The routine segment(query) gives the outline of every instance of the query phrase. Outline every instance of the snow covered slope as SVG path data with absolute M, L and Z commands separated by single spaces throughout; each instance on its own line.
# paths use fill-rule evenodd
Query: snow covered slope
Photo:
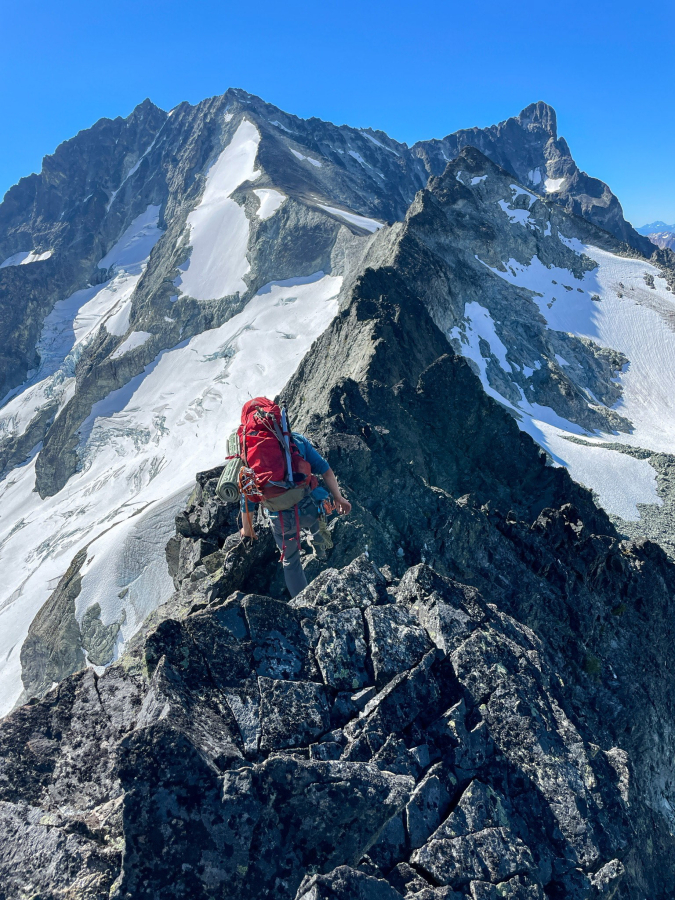
M 194 472 L 222 463 L 225 439 L 236 424 L 238 410 L 252 396 L 279 392 L 315 338 L 324 330 L 336 311 L 341 278 L 320 274 L 303 284 L 283 283 L 267 285 L 239 313 L 219 328 L 207 331 L 157 356 L 143 373 L 96 405 L 81 429 L 81 469 L 58 494 L 42 501 L 34 489 L 34 460 L 11 474 L 0 486 L 0 566 L 3 572 L 0 647 L 2 696 L 0 715 L 8 711 L 21 693 L 20 649 L 31 622 L 80 548 L 87 547 L 87 559 L 75 613 L 78 620 L 97 602 L 102 625 L 120 624 L 113 659 L 122 643 L 132 635 L 148 613 L 172 593 L 163 550 L 174 529 L 174 517 L 194 481 Z
M 555 461 L 567 466 L 575 479 L 595 491 L 605 510 L 627 520 L 639 520 L 638 503 L 662 505 L 656 490 L 656 473 L 647 460 L 603 448 L 618 442 L 655 453 L 672 453 L 675 445 L 675 301 L 661 272 L 644 261 L 622 257 L 573 239 L 567 243 L 573 252 L 591 259 L 596 266 L 579 277 L 568 269 L 543 266 L 536 256 L 525 267 L 511 259 L 505 262 L 505 272 L 492 268 L 493 274 L 516 286 L 530 291 L 548 330 L 588 338 L 601 347 L 619 351 L 628 360 L 614 378 L 622 396 L 610 407 L 631 424 L 630 431 L 588 430 L 556 414 L 552 408 L 532 401 L 520 386 L 521 400 L 511 402 L 491 386 L 486 374 L 486 361 L 479 348 L 481 339 L 501 355 L 505 372 L 513 372 L 493 326 L 485 325 L 490 315 L 480 307 L 483 318 L 467 307 L 465 327 L 456 330 L 463 353 L 476 362 L 486 390 L 520 415 L 520 425 L 548 450 Z M 586 445 L 569 442 L 569 435 L 586 437 Z M 601 403 L 588 389 L 589 405 Z M 559 355 L 559 366 L 575 365 Z
M 394 255 L 416 277 L 415 286 L 454 348 L 466 358 L 483 383 L 485 391 L 509 409 L 523 428 L 548 452 L 554 464 L 565 465 L 577 481 L 594 491 L 600 504 L 624 526 L 639 522 L 643 532 L 673 547 L 673 534 L 660 534 L 643 520 L 645 513 L 656 522 L 665 497 L 660 482 L 659 455 L 672 454 L 675 447 L 675 302 L 672 273 L 657 267 L 583 220 L 563 213 L 553 202 L 519 185 L 477 151 L 469 148 L 413 203 Z M 375 259 L 392 241 L 387 234 L 371 248 Z

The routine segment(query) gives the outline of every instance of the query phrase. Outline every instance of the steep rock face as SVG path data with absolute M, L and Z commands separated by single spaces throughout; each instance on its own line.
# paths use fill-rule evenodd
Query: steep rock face
M 442 175 L 448 160 L 456 158 L 464 148 L 471 146 L 478 149 L 499 166 L 514 175 L 519 182 L 540 193 L 547 193 L 568 212 L 585 218 L 649 257 L 652 251 L 647 242 L 624 218 L 620 202 L 605 183 L 582 172 L 575 163 L 565 139 L 558 137 L 555 109 L 540 101 L 527 107 L 517 116 L 485 129 L 475 128 L 461 130 L 438 140 L 420 142 L 412 147 L 412 152 L 420 157 L 431 174 Z
M 45 157 L 41 173 L 24 178 L 7 192 L 0 209 L 0 398 L 20 384 L 28 372 L 40 363 L 35 350 L 43 321 L 59 296 L 66 296 L 97 277 L 96 264 L 137 214 L 159 198 L 147 189 L 128 197 L 128 204 L 114 215 L 108 217 L 106 206 L 115 188 L 144 156 L 166 119 L 167 114 L 146 100 L 126 119 L 102 119 L 91 128 L 59 146 L 53 155 Z M 47 257 L 18 265 L 17 260 L 29 254 Z
M 422 557 L 436 569 L 476 586 L 487 598 L 544 637 L 578 715 L 591 729 L 599 746 L 620 748 L 628 754 L 636 788 L 646 807 L 632 823 L 644 841 L 652 835 L 664 849 L 671 844 L 668 794 L 669 725 L 673 710 L 663 666 L 668 655 L 674 571 L 661 550 L 648 542 L 622 543 L 606 517 L 594 509 L 588 494 L 572 483 L 564 471 L 547 467 L 528 437 L 519 432 L 510 417 L 485 395 L 465 362 L 445 352 L 444 340 L 417 299 L 408 293 L 397 271 L 390 267 L 367 273 L 354 289 L 352 300 L 314 347 L 283 394 L 293 415 L 328 454 L 355 506 L 355 516 L 335 528 L 337 561 L 365 546 L 380 563 L 383 559 L 394 574 Z M 636 882 L 662 876 L 657 856 L 648 863 L 637 845 L 629 860 Z M 323 357 L 337 360 L 331 373 L 318 364 Z M 649 595 L 650 612 L 642 604 Z

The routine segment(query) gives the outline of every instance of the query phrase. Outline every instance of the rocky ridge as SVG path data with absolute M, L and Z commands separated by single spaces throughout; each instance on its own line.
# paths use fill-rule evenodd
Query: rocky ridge
M 468 362 L 454 353 L 426 298 L 411 289 L 403 251 L 356 277 L 334 320 L 313 346 L 282 395 L 294 420 L 325 452 L 354 504 L 353 515 L 336 523 L 328 569 L 308 560 L 313 583 L 290 604 L 283 601 L 269 530 L 248 553 L 232 536 L 233 511 L 215 500 L 217 469 L 202 473 L 166 552 L 176 591 L 170 602 L 153 613 L 120 660 L 99 676 L 90 668 L 72 674 L 43 698 L 18 709 L 0 725 L 4 871 L 12 891 L 19 884 L 48 897 L 67 891 L 78 897 L 376 897 L 439 898 L 668 898 L 672 883 L 672 697 L 669 687 L 675 571 L 660 547 L 645 541 L 625 542 L 591 496 L 545 457 L 499 402 L 488 396 Z
M 219 575 L 204 592 L 204 576 L 181 569 L 178 595 L 121 660 L 99 677 L 90 668 L 69 678 L 40 702 L 24 706 L 1 724 L 0 815 L 4 836 L 0 857 L 5 897 L 31 892 L 46 897 L 325 897 L 496 898 L 619 897 L 641 867 L 629 845 L 628 817 L 636 802 L 628 758 L 618 747 L 602 751 L 578 730 L 565 690 L 540 639 L 471 589 L 418 564 L 393 586 L 365 556 L 341 570 L 327 569 L 291 604 L 254 594 L 230 593 L 252 561 L 236 546 L 220 562 Z M 179 526 L 204 528 L 213 511 L 208 474 Z M 264 541 L 252 553 L 260 563 Z M 226 532 L 211 528 L 211 539 Z

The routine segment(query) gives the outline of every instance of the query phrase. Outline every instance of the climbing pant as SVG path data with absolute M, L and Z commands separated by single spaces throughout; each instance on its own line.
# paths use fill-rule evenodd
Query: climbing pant
M 323 540 L 320 533 L 320 520 L 316 503 L 312 498 L 308 497 L 296 506 L 270 517 L 274 539 L 280 551 L 284 548 L 283 568 L 286 585 L 292 598 L 307 586 L 307 580 L 302 565 L 297 536 L 299 518 L 299 528 L 311 531 L 313 546 L 323 546 Z M 299 515 L 296 520 L 296 507 Z M 282 516 L 283 518 L 283 533 L 282 530 Z

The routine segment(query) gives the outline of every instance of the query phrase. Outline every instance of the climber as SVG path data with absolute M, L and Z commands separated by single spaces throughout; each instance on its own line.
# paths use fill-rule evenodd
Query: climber
M 259 502 L 267 511 L 275 541 L 280 551 L 286 585 L 292 598 L 308 585 L 300 557 L 300 529 L 310 530 L 315 557 L 325 559 L 330 540 L 325 525 L 325 514 L 334 508 L 339 515 L 351 512 L 351 504 L 341 493 L 336 477 L 328 463 L 302 434 L 290 431 L 285 412 L 266 398 L 256 398 L 245 404 L 242 410 L 242 424 L 238 432 L 243 466 L 239 481 L 241 493 L 242 537 L 255 538 L 252 513 Z M 328 491 L 319 485 L 317 475 L 322 477 Z

